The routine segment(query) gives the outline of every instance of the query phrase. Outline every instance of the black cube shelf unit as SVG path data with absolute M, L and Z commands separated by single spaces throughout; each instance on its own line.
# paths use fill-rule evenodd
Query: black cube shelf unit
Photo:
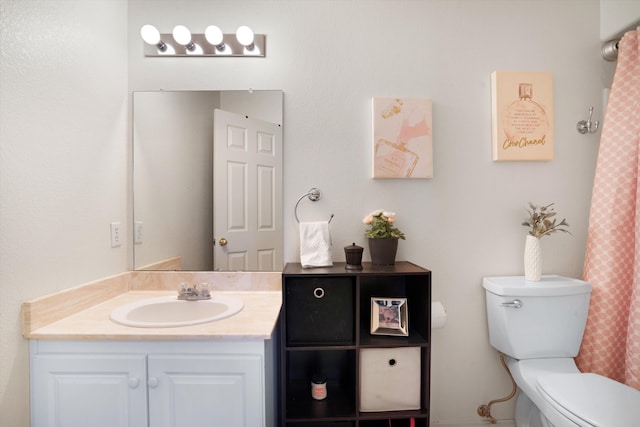
M 431 307 L 431 272 L 410 262 L 403 261 L 391 266 L 375 266 L 370 263 L 363 263 L 363 270 L 347 270 L 344 263 L 335 263 L 333 267 L 304 269 L 297 263 L 287 263 L 283 272 L 283 308 L 280 321 L 280 371 L 279 396 L 280 400 L 279 427 L 409 427 L 412 423 L 416 427 L 427 427 L 429 423 Z M 399 336 L 371 334 L 371 298 L 406 299 L 408 332 Z M 311 397 L 311 378 L 318 373 L 327 379 L 327 399 L 316 400 Z

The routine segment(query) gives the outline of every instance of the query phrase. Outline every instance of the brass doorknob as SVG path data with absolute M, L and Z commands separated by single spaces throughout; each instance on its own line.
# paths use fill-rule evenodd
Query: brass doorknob
M 226 238 L 223 237 L 219 239 L 219 245 L 222 246 L 226 246 L 228 242 Z

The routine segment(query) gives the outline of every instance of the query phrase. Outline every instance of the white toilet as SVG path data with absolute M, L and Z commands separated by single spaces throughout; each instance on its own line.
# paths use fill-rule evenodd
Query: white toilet
M 556 276 L 543 276 L 540 282 L 530 282 L 519 276 L 489 277 L 483 279 L 486 297 L 490 342 L 493 347 L 507 356 L 507 365 L 519 389 L 515 415 L 517 427 L 595 427 L 640 427 L 640 391 L 599 375 L 579 372 L 573 359 L 579 350 L 587 318 L 591 289 L 591 284 L 580 280 Z

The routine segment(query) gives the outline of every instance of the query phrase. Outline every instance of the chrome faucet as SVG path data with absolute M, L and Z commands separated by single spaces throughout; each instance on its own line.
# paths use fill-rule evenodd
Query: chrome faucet
M 181 283 L 180 287 L 178 291 L 178 300 L 185 300 L 189 301 L 206 300 L 211 298 L 210 292 L 209 288 L 208 283 L 204 282 L 199 285 L 195 285 L 191 286 L 186 283 Z

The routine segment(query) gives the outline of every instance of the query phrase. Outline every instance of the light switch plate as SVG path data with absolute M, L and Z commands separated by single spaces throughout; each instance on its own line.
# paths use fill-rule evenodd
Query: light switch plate
M 121 245 L 121 232 L 120 228 L 121 224 L 119 222 L 115 222 L 110 224 L 111 228 L 111 247 L 113 248 L 122 246 Z
M 135 223 L 134 238 L 134 243 L 137 244 L 142 244 L 143 242 L 143 222 L 141 221 L 136 221 Z

